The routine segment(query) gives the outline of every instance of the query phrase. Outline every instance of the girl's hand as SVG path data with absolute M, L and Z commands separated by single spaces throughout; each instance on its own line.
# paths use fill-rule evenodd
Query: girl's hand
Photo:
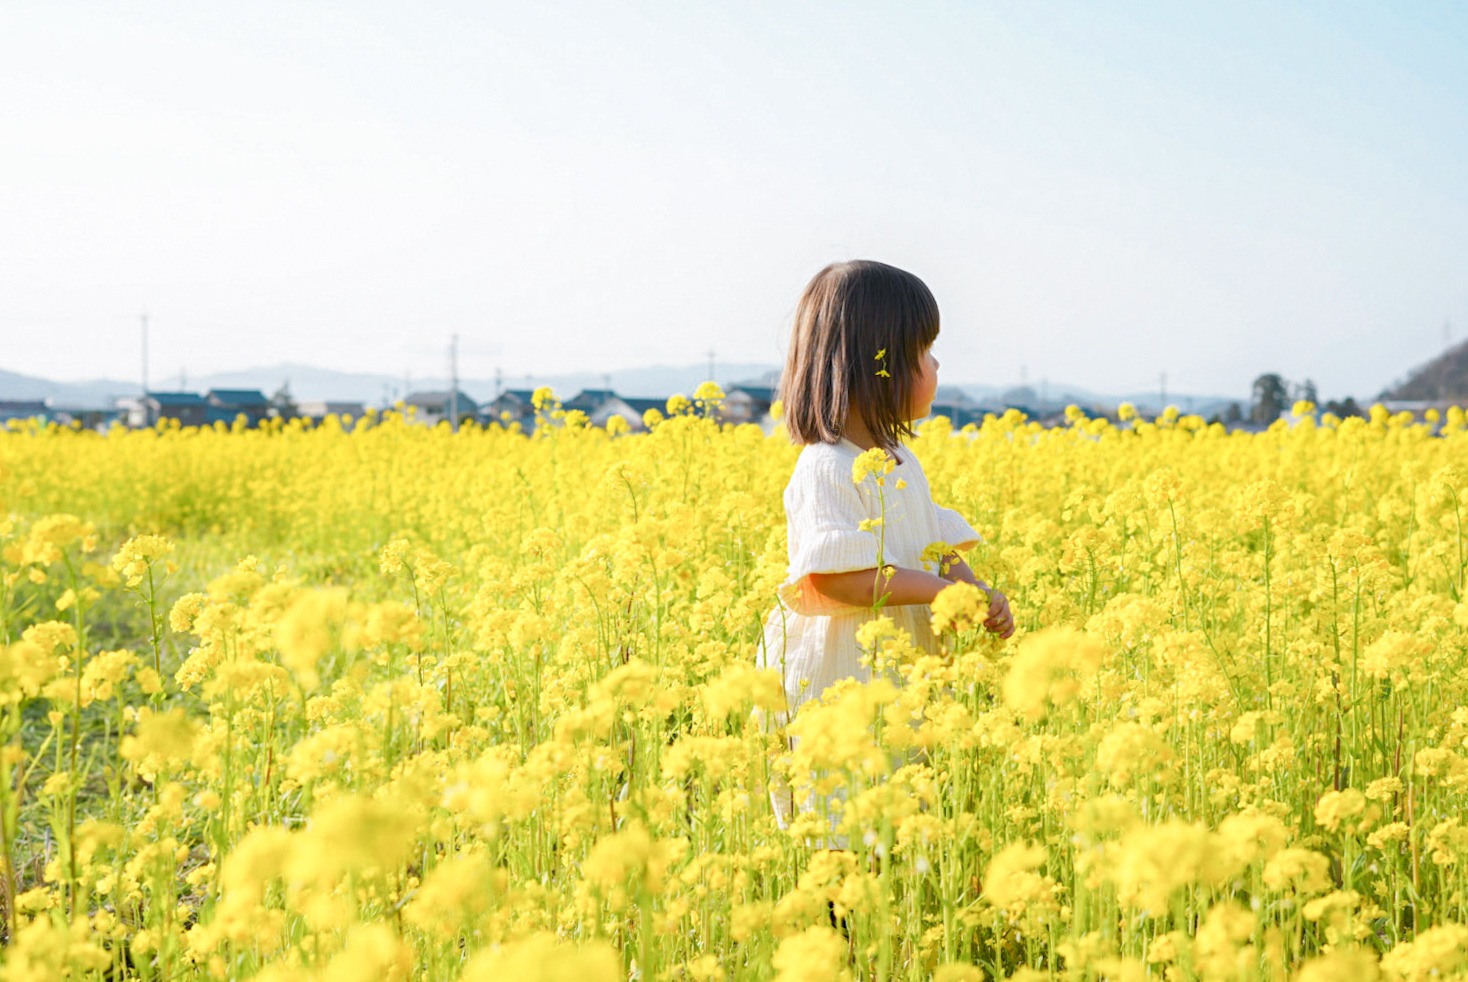
M 1015 630 L 1015 625 L 1007 597 L 1000 591 L 992 589 L 989 592 L 990 600 L 988 617 L 984 622 L 984 627 L 991 632 L 997 634 L 1003 639 L 1011 637 Z

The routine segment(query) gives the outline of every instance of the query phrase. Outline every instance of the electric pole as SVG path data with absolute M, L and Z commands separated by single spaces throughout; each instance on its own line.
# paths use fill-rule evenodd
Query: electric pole
M 708 352 L 708 381 L 712 382 L 715 381 L 715 366 L 716 352 L 711 348 Z
M 148 405 L 148 316 L 145 311 L 141 316 L 141 366 L 142 370 L 141 381 L 142 392 L 140 400 L 142 422 L 144 426 L 151 426 L 153 422 Z
M 451 335 L 450 356 L 450 383 L 449 404 L 451 424 L 451 431 L 456 432 L 459 424 L 458 401 L 458 393 L 459 383 L 457 361 L 458 334 Z

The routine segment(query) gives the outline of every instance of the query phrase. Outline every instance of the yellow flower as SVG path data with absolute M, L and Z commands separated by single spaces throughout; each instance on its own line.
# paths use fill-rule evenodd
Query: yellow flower
M 625 978 L 620 959 L 609 943 L 598 940 L 575 944 L 561 941 L 548 932 L 534 932 L 519 938 L 499 944 L 477 954 L 466 964 L 460 979 L 464 982 L 502 982 L 508 978 L 518 982 L 621 982 Z
M 1047 705 L 1061 707 L 1074 700 L 1081 690 L 1082 684 L 1097 673 L 1105 652 L 1095 640 L 1073 628 L 1063 627 L 1045 629 L 1027 637 L 1016 650 L 1002 685 L 1005 706 L 1032 719 L 1040 719 Z
M 1245 944 L 1253 933 L 1256 921 L 1253 915 L 1236 904 L 1225 902 L 1213 906 L 1203 919 L 1195 940 L 1195 963 L 1202 971 L 1205 978 L 1239 978 L 1254 958 L 1253 946 Z
M 881 447 L 874 447 L 859 454 L 852 464 L 852 481 L 859 486 L 869 476 L 876 478 L 878 482 L 895 468 L 895 461 L 889 453 Z
M 167 764 L 189 757 L 200 729 L 199 725 L 188 717 L 182 709 L 174 708 L 161 713 L 146 707 L 139 710 L 138 722 L 134 733 L 120 739 L 119 756 L 151 771 L 155 771 Z
M 1458 977 L 1468 965 L 1468 927 L 1457 924 L 1442 924 L 1418 932 L 1413 940 L 1400 942 L 1382 956 L 1381 967 L 1389 978 L 1412 982 Z
M 1176 890 L 1194 883 L 1207 884 L 1215 878 L 1212 866 L 1214 842 L 1207 828 L 1200 823 L 1174 819 L 1157 826 L 1137 825 L 1125 834 L 1109 860 L 1109 878 L 1116 884 L 1118 900 L 1126 906 L 1158 916 L 1168 910 L 1170 897 Z
M 1380 977 L 1380 969 L 1375 955 L 1364 949 L 1349 947 L 1336 949 L 1307 961 L 1294 977 L 1294 982 L 1376 982 Z
M 1116 724 L 1106 733 L 1097 747 L 1095 763 L 1098 771 L 1107 776 L 1113 787 L 1124 788 L 1147 779 L 1162 781 L 1168 776 L 1170 766 L 1176 754 L 1161 736 L 1144 724 L 1129 721 Z
M 934 599 L 931 605 L 931 627 L 935 635 L 950 631 L 967 632 L 978 629 L 988 616 L 989 595 L 979 587 L 966 582 L 957 582 L 943 588 Z
M 162 535 L 140 535 L 127 540 L 119 549 L 111 561 L 111 567 L 123 577 L 129 587 L 137 587 L 147 577 L 155 562 L 175 551 L 174 543 Z
M 354 925 L 348 929 L 343 947 L 325 967 L 321 977 L 326 982 L 396 982 L 410 978 L 413 965 L 413 951 L 388 924 L 381 923 Z
M 1312 896 L 1326 892 L 1331 887 L 1328 859 L 1320 853 L 1300 848 L 1286 848 L 1277 853 L 1267 861 L 1263 874 L 1263 881 L 1270 889 L 1285 893 L 1295 893 Z
M 1314 809 L 1314 817 L 1321 826 L 1332 832 L 1340 831 L 1344 825 L 1347 832 L 1357 832 L 1361 824 L 1360 820 L 1366 811 L 1366 799 L 1364 794 L 1356 789 L 1348 788 L 1341 791 L 1330 791 L 1321 796 Z
M 809 927 L 797 934 L 792 934 L 781 942 L 773 958 L 776 982 L 807 982 L 814 979 L 845 980 L 851 978 L 846 955 L 847 944 L 832 928 L 817 925 Z
M 981 882 L 983 898 L 996 907 L 1018 913 L 1032 905 L 1047 904 L 1054 899 L 1055 881 L 1037 872 L 1046 860 L 1046 852 L 1042 846 L 1015 841 L 1002 849 L 990 860 Z
M 606 892 L 626 885 L 631 878 L 635 889 L 655 895 L 663 891 L 670 863 L 686 850 L 687 844 L 684 840 L 655 840 L 641 823 L 634 823 L 598 841 L 582 865 L 582 874 L 589 885 Z

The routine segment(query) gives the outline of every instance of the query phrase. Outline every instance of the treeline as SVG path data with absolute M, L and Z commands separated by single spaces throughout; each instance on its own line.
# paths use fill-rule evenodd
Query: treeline
M 1352 397 L 1320 404 L 1316 385 L 1310 378 L 1295 384 L 1276 373 L 1265 373 L 1253 381 L 1249 417 L 1252 421 L 1263 424 L 1271 423 L 1298 401 L 1307 401 L 1315 405 L 1323 411 L 1344 418 L 1350 416 L 1363 416 L 1364 412 Z M 1230 410 L 1238 412 L 1240 418 L 1232 421 L 1241 421 L 1242 411 L 1235 404 Z

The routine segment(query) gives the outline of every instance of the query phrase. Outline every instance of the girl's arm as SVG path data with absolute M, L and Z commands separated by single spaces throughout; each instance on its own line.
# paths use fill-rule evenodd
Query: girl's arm
M 979 587 L 987 593 L 992 592 L 990 587 L 978 580 L 964 560 L 955 553 L 944 558 L 946 573 L 940 576 L 921 570 L 890 567 L 880 588 L 873 586 L 878 570 L 874 568 L 840 573 L 810 573 L 810 581 L 818 592 L 829 598 L 851 606 L 869 606 L 883 593 L 888 594 L 887 606 L 896 606 L 931 603 L 938 592 L 952 583 L 965 582 Z
M 984 628 L 1006 639 L 1014 633 L 1015 626 L 1006 595 L 977 581 L 969 567 L 955 556 L 956 562 L 949 567 L 949 579 L 921 570 L 889 567 L 882 573 L 881 584 L 876 583 L 879 572 L 877 568 L 839 573 L 809 573 L 811 583 L 817 591 L 833 600 L 855 607 L 870 606 L 885 593 L 887 606 L 930 604 L 940 591 L 955 582 L 969 582 L 986 591 L 990 598 L 988 617 L 984 623 Z
M 887 567 L 878 585 L 878 568 L 836 573 L 809 573 L 810 584 L 821 594 L 831 599 L 853 607 L 871 607 L 877 598 L 887 594 L 886 606 L 897 606 L 931 603 L 938 592 L 950 585 L 950 580 L 922 570 Z

